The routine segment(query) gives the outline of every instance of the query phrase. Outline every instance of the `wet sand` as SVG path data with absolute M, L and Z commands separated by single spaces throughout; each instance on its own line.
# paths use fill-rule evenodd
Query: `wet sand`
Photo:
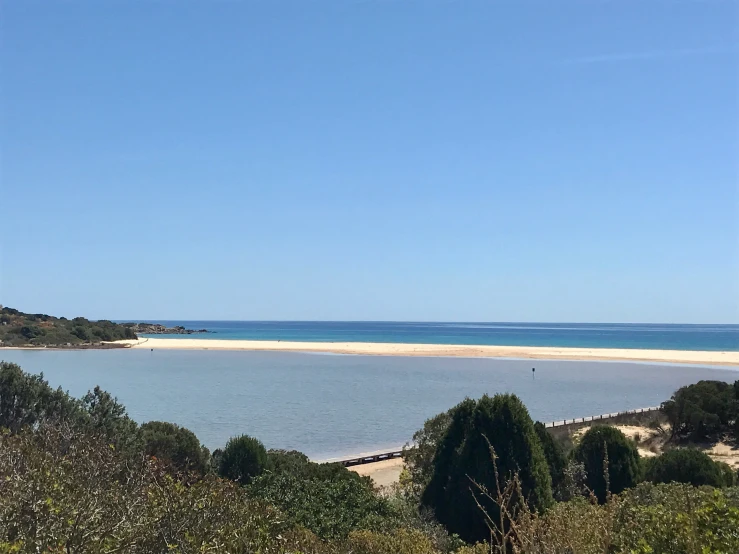
M 508 346 L 384 343 L 337 342 L 298 342 L 176 338 L 144 338 L 132 341 L 118 341 L 135 348 L 195 350 L 268 351 L 282 351 L 366 355 L 406 356 L 476 357 L 499 358 L 585 360 L 636 361 L 715 365 L 739 366 L 739 352 L 621 349 Z

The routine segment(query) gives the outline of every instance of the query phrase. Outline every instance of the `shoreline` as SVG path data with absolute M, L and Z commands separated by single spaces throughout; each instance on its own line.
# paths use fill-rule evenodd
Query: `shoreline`
M 731 351 L 646 350 L 634 349 L 555 347 L 424 344 L 400 343 L 322 342 L 269 341 L 213 339 L 142 338 L 137 340 L 117 341 L 123 346 L 136 349 L 211 350 L 238 351 L 278 351 L 283 352 L 386 356 L 512 358 L 523 359 L 595 361 L 631 361 L 676 363 L 706 365 L 739 366 L 739 352 Z

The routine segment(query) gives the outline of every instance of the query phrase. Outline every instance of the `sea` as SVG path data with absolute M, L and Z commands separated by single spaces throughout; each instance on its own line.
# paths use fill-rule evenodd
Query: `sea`
M 161 337 L 184 338 L 298 341 L 307 342 L 359 342 L 521 346 L 654 349 L 718 351 L 739 351 L 739 325 L 639 324 L 510 323 L 385 322 L 315 322 L 293 321 L 160 321 L 152 321 L 170 327 L 180 325 L 190 329 L 207 329 L 209 333 L 194 335 L 156 335 Z
M 137 422 L 156 420 L 175 422 L 193 431 L 210 450 L 223 446 L 230 437 L 246 433 L 260 439 L 269 448 L 299 449 L 316 461 L 399 447 L 409 441 L 425 420 L 467 398 L 504 392 L 515 393 L 526 403 L 532 418 L 546 422 L 659 405 L 679 387 L 705 378 L 732 382 L 739 379 L 739 368 L 657 363 L 426 357 L 365 356 L 288 352 L 206 351 L 127 349 L 99 350 L 0 350 L 0 359 L 17 363 L 30 373 L 42 373 L 51 384 L 79 397 L 98 384 L 118 398 Z M 214 331 L 198 338 L 322 341 L 394 342 L 708 350 L 739 350 L 739 325 L 617 325 L 474 323 L 353 323 L 165 321 L 160 323 Z

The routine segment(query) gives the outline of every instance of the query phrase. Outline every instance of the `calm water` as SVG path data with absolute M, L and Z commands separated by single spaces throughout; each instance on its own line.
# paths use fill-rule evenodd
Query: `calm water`
M 363 342 L 460 344 L 613 348 L 669 349 L 682 350 L 739 351 L 739 325 L 676 325 L 654 324 L 538 324 L 516 323 L 408 323 L 386 322 L 275 322 L 157 321 L 170 326 L 179 325 L 195 329 L 205 328 L 215 333 L 197 335 L 198 338 L 224 339 L 281 340 L 317 342 Z
M 401 446 L 426 419 L 453 406 L 466 396 L 478 397 L 485 393 L 513 392 L 521 396 L 534 418 L 549 421 L 658 405 L 678 387 L 702 379 L 737 380 L 739 371 L 686 366 L 631 363 L 355 356 L 346 356 L 267 352 L 106 350 L 74 351 L 10 351 L 0 351 L 0 359 L 18 363 L 28 372 L 43 372 L 50 382 L 79 397 L 97 384 L 120 398 L 136 421 L 161 420 L 172 421 L 191 429 L 211 449 L 224 445 L 230 436 L 245 433 L 259 437 L 268 447 L 296 449 L 318 459 Z M 531 367 L 537 366 L 534 379 Z

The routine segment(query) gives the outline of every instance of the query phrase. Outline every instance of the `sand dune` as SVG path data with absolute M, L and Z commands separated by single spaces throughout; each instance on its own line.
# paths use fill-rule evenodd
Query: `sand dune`
M 365 355 L 420 356 L 517 358 L 530 359 L 605 360 L 640 361 L 716 365 L 739 366 L 739 352 L 618 349 L 540 347 L 461 345 L 337 342 L 300 342 L 175 338 L 149 338 L 136 341 L 123 341 L 135 348 L 196 350 L 286 351 Z

